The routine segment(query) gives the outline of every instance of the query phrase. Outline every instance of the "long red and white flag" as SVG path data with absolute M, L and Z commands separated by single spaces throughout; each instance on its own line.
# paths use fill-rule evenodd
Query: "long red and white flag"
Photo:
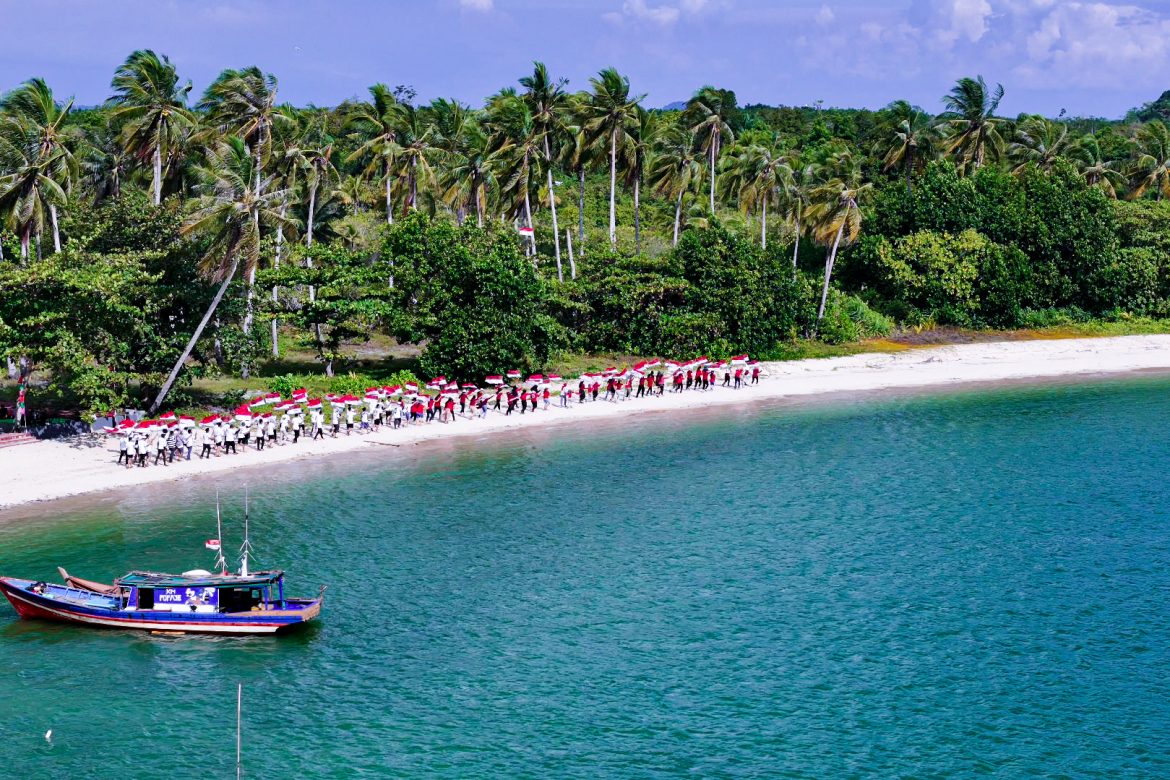
M 210 539 L 205 542 L 205 547 L 210 550 L 217 550 L 217 551 L 221 549 L 221 541 L 218 539 Z

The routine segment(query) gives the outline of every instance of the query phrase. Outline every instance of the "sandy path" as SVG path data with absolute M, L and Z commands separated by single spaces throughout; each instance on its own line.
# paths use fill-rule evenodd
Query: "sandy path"
M 384 444 L 399 444 L 531 426 L 540 426 L 633 414 L 640 412 L 683 409 L 832 392 L 848 392 L 1096 374 L 1119 373 L 1153 369 L 1170 369 L 1170 334 L 1111 338 L 983 343 L 917 349 L 894 354 L 868 355 L 767 364 L 768 374 L 759 385 L 738 391 L 720 388 L 707 392 L 690 392 L 616 403 L 601 402 L 561 409 L 554 404 L 550 411 L 508 416 L 493 412 L 485 419 L 462 419 L 446 425 L 437 423 L 309 442 L 199 461 L 195 459 L 164 466 L 128 469 L 116 466 L 116 443 L 104 436 L 81 437 L 0 449 L 0 508 L 120 487 L 160 483 L 202 474 L 220 472 Z

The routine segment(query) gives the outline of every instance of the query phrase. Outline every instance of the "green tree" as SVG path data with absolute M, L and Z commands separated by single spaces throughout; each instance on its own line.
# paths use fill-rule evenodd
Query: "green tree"
M 369 159 L 363 174 L 368 177 L 379 176 L 385 191 L 387 224 L 393 224 L 393 199 L 394 169 L 398 147 L 398 134 L 403 118 L 403 106 L 399 103 L 391 89 L 384 84 L 378 83 L 369 88 L 372 101 L 346 105 L 347 127 L 356 132 L 361 141 L 360 145 L 345 158 L 347 163 Z
M 566 79 L 553 80 L 543 62 L 535 62 L 533 75 L 520 78 L 520 84 L 525 90 L 523 97 L 531 112 L 534 128 L 542 141 L 548 200 L 551 216 L 558 278 L 563 281 L 559 232 L 553 171 L 553 161 L 565 137 L 568 128 L 566 118 L 569 111 L 569 99 L 565 89 Z
M 1137 155 L 1133 167 L 1133 184 L 1131 197 L 1139 198 L 1152 189 L 1156 200 L 1161 200 L 1163 196 L 1170 196 L 1170 131 L 1162 121 L 1155 120 L 1148 123 L 1139 129 L 1137 135 Z
M 1116 161 L 1106 159 L 1098 138 L 1092 135 L 1085 135 L 1075 141 L 1070 151 L 1070 157 L 1088 185 L 1099 189 L 1112 199 L 1118 199 L 1118 188 L 1125 184 L 1125 176 L 1120 172 Z
M 687 104 L 686 113 L 691 123 L 691 129 L 697 133 L 709 158 L 710 194 L 710 214 L 715 215 L 715 192 L 718 163 L 722 145 L 734 143 L 734 132 L 730 124 L 730 120 L 736 110 L 736 98 L 734 92 L 715 88 L 710 86 L 704 86 L 697 91 Z
M 43 217 L 38 219 L 37 214 L 46 205 L 50 216 L 55 252 L 61 251 L 58 212 L 79 173 L 79 167 L 71 147 L 76 137 L 67 123 L 74 103 L 72 99 L 63 105 L 57 103 L 51 90 L 43 79 L 33 78 L 8 93 L 0 101 L 0 113 L 11 134 L 12 150 L 7 142 L 0 150 L 0 161 L 12 154 L 17 165 L 5 164 L 3 170 L 23 169 L 23 173 L 11 182 L 23 195 L 17 197 L 22 206 L 14 212 L 23 237 L 30 217 L 37 226 L 38 243 Z M 0 203 L 9 189 L 0 184 Z M 28 256 L 26 236 L 22 241 L 23 256 Z M 58 186 L 54 190 L 44 179 L 50 180 Z
M 659 147 L 654 155 L 649 172 L 649 184 L 659 196 L 671 200 L 674 204 L 674 213 L 672 246 L 678 246 L 680 226 L 685 194 L 693 190 L 702 175 L 702 168 L 699 158 L 697 134 L 681 125 L 672 125 L 662 135 Z
M 949 94 L 942 99 L 947 111 L 940 119 L 941 127 L 945 134 L 943 145 L 945 153 L 953 158 L 962 171 L 979 170 L 988 158 L 998 159 L 1004 151 L 1004 142 L 1002 132 L 1005 122 L 994 115 L 1004 95 L 1003 85 L 997 85 L 994 91 L 989 92 L 983 77 L 961 78 Z
M 589 116 L 585 128 L 594 146 L 608 145 L 610 174 L 609 191 L 609 233 L 611 248 L 616 248 L 616 170 L 619 145 L 632 130 L 636 121 L 636 108 L 645 95 L 631 96 L 629 79 L 621 75 L 613 68 L 606 68 L 590 80 L 593 90 L 590 97 Z
M 292 262 L 260 273 L 261 284 L 286 287 L 312 287 L 318 292 L 312 301 L 275 300 L 268 305 L 269 316 L 281 317 L 314 337 L 318 358 L 323 363 L 325 376 L 334 377 L 335 361 L 342 356 L 342 344 L 359 340 L 368 341 L 371 334 L 386 323 L 393 311 L 389 298 L 390 292 L 382 282 L 383 271 L 369 260 L 368 253 L 349 251 L 336 246 L 318 245 L 297 250 L 297 258 L 305 262 Z
M 886 107 L 887 119 L 881 128 L 881 134 L 874 147 L 874 153 L 880 157 L 883 169 L 886 173 L 900 168 L 903 173 L 907 190 L 912 189 L 912 175 L 921 172 L 930 158 L 931 152 L 937 140 L 938 133 L 932 117 L 903 100 L 898 100 Z
M 1069 156 L 1073 142 L 1067 124 L 1052 121 L 1040 116 L 1031 116 L 1022 120 L 1017 127 L 1014 141 L 1007 148 L 1009 158 L 1016 162 L 1012 172 L 1018 175 L 1029 165 L 1034 165 L 1045 171 L 1050 171 L 1058 159 Z
M 501 373 L 511 368 L 531 369 L 543 366 L 549 357 L 555 326 L 545 312 L 547 290 L 511 234 L 499 228 L 480 229 L 467 225 L 460 227 L 446 221 L 433 221 L 421 214 L 414 214 L 396 224 L 388 233 L 380 255 L 393 262 L 398 277 L 395 291 L 396 321 L 394 328 L 401 341 L 427 341 L 420 360 L 423 371 L 466 381 L 480 381 L 485 374 Z
M 207 279 L 220 283 L 218 290 L 164 383 L 150 409 L 152 413 L 160 407 L 242 263 L 252 279 L 260 259 L 260 221 L 275 225 L 284 224 L 276 208 L 283 198 L 284 192 L 268 186 L 272 179 L 256 181 L 254 156 L 240 138 L 230 137 L 208 153 L 208 165 L 202 169 L 206 193 L 194 201 L 181 232 L 206 235 L 209 242 L 200 268 Z
M 176 142 L 180 130 L 191 125 L 193 117 L 186 107 L 187 97 L 192 88 L 190 80 L 181 85 L 176 69 L 165 55 L 161 57 L 150 49 L 134 51 L 117 70 L 111 84 L 115 92 L 111 100 L 117 106 L 112 113 L 112 119 L 124 123 L 123 138 L 126 152 L 140 160 L 151 159 L 153 199 L 156 206 L 161 203 L 163 179 L 163 160 Z
M 816 188 L 810 195 L 811 204 L 808 211 L 816 238 L 827 247 L 822 294 L 817 316 L 818 323 L 823 317 L 828 296 L 831 277 L 838 250 L 843 241 L 848 244 L 856 240 L 861 230 L 862 214 L 860 204 L 873 188 L 871 184 L 862 182 L 859 168 L 849 155 L 845 154 L 837 159 L 833 167 L 834 176 Z

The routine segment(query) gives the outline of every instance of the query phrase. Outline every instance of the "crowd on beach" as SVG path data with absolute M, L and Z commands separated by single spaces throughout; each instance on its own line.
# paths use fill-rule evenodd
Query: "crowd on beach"
M 584 374 L 573 383 L 555 375 L 532 375 L 523 381 L 521 371 L 486 378 L 486 387 L 451 382 L 438 376 L 422 388 L 414 384 L 367 388 L 363 398 L 351 395 L 327 395 L 324 399 L 308 397 L 306 389 L 295 390 L 287 400 L 275 393 L 258 397 L 236 409 L 233 414 L 211 415 L 200 420 L 168 413 L 154 420 L 122 419 L 105 431 L 118 438 L 118 464 L 128 468 L 213 458 L 272 447 L 341 436 L 361 435 L 383 429 L 488 418 L 488 414 L 522 415 L 598 402 L 616 403 L 647 397 L 661 397 L 667 393 L 708 392 L 717 388 L 739 389 L 760 382 L 761 370 L 759 363 L 740 355 L 729 362 L 712 362 L 703 357 L 687 363 L 646 361 L 627 369 L 610 368 L 603 372 Z

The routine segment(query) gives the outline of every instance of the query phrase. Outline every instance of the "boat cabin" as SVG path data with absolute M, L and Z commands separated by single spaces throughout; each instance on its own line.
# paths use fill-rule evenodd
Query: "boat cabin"
M 180 575 L 145 572 L 132 572 L 116 580 L 114 585 L 121 589 L 125 610 L 178 612 L 185 613 L 241 613 L 284 609 L 286 604 L 283 591 L 284 571 L 274 570 L 245 575 L 192 572 Z

